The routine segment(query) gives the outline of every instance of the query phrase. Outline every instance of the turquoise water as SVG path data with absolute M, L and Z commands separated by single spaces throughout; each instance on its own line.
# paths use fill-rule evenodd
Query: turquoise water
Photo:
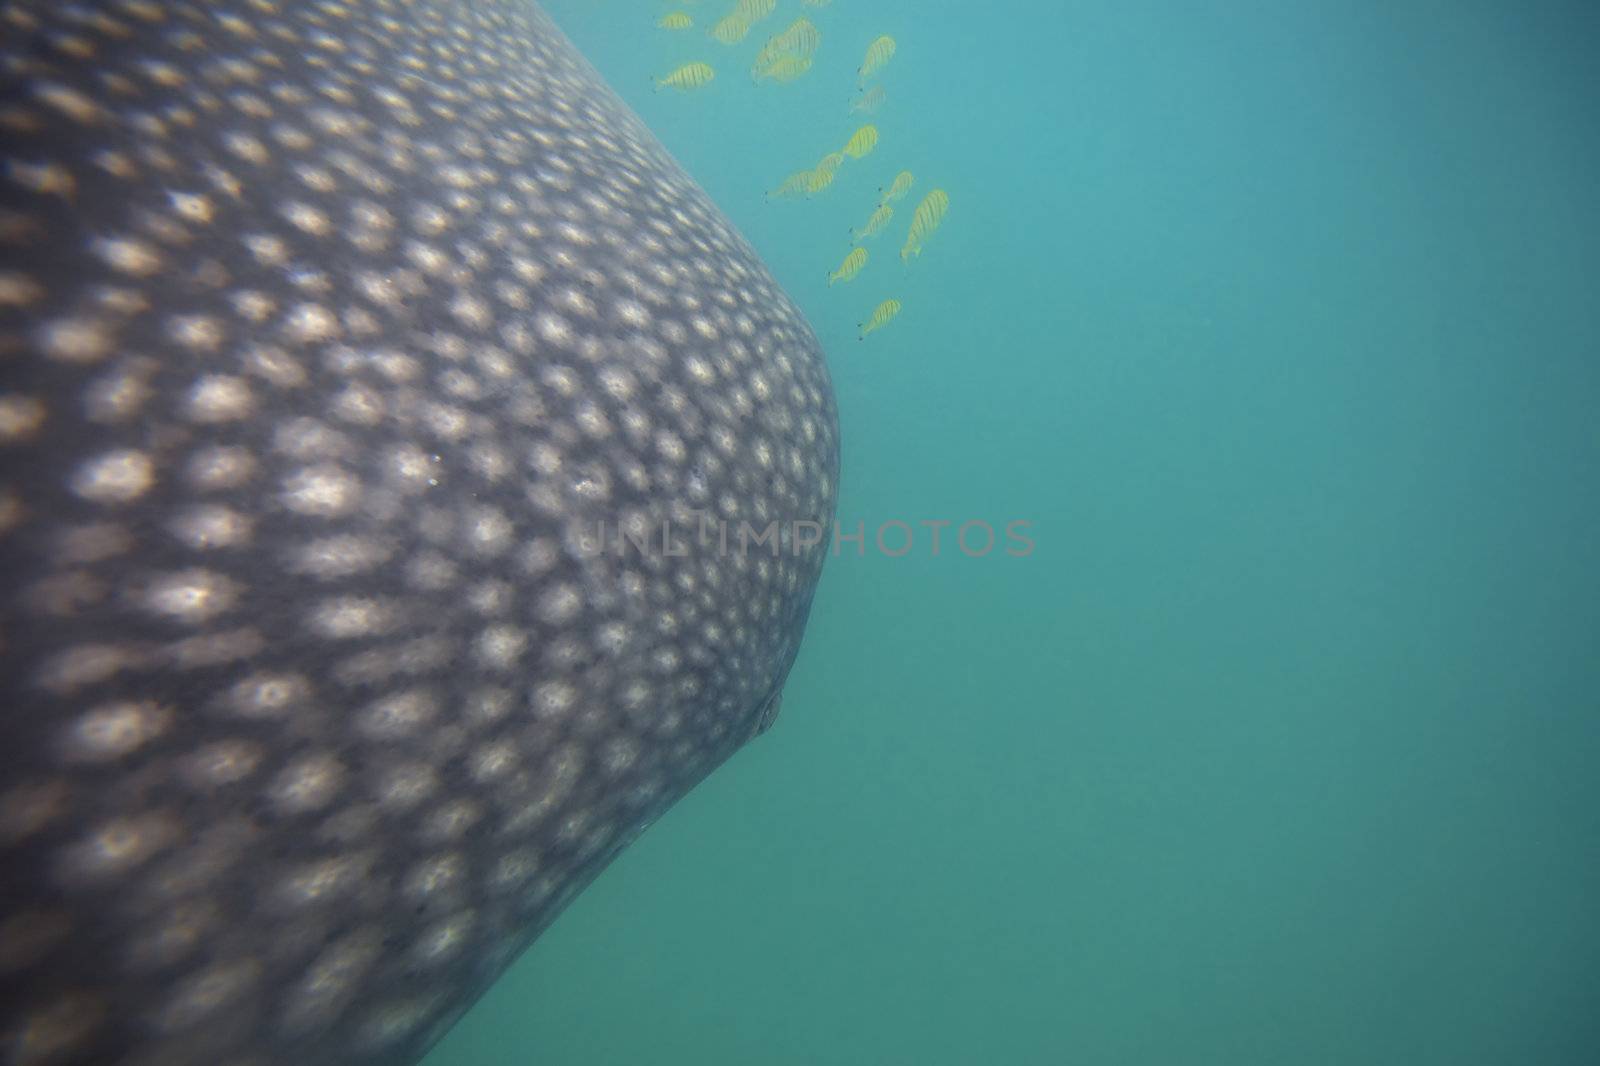
M 616 861 L 434 1051 L 427 1065 L 721 1064 L 1593 1063 L 1600 1051 L 1600 417 L 1600 64 L 1600 10 L 1589 4 L 1179 2 L 938 4 L 841 0 L 808 13 L 824 35 L 815 69 L 793 84 L 753 86 L 746 71 L 760 43 L 803 11 L 793 0 L 731 49 L 703 36 L 726 4 L 684 4 L 702 26 L 676 37 L 652 26 L 669 4 L 560 0 L 548 9 L 760 251 L 813 323 L 831 358 L 845 441 L 841 521 L 1029 521 L 1036 549 L 1025 558 L 927 550 L 831 560 L 777 726 L 711 777 Z M 862 52 L 880 32 L 896 37 L 877 149 L 812 201 L 766 203 L 763 192 L 841 144 L 862 120 L 845 112 Z M 918 182 L 855 282 L 826 285 L 887 180 L 906 167 Z M 951 195 L 947 220 L 909 269 L 896 256 L 914 202 L 935 185 Z M 694 58 L 714 64 L 718 79 L 695 93 L 652 92 L 650 79 Z M 855 326 L 884 297 L 903 301 L 899 319 L 863 343 Z

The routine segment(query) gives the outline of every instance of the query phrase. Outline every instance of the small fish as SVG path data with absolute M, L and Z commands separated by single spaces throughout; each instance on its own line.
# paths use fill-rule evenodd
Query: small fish
M 835 170 L 831 168 L 824 168 L 820 167 L 808 172 L 807 195 L 814 195 L 827 189 L 833 182 L 835 175 Z
M 807 169 L 791 174 L 774 190 L 767 194 L 768 198 L 795 199 L 809 194 L 811 184 L 816 175 L 815 171 Z
M 684 30 L 692 28 L 694 19 L 688 14 L 681 11 L 676 11 L 663 16 L 656 24 L 660 28 L 670 30 Z
M 776 5 L 776 0 L 738 0 L 734 10 L 733 14 L 742 18 L 752 25 L 772 14 Z
M 793 22 L 781 33 L 772 38 L 769 44 L 782 52 L 808 56 L 813 56 L 820 46 L 821 33 L 809 19 L 802 17 Z
M 769 39 L 757 55 L 752 65 L 752 77 L 759 77 L 762 71 L 788 54 L 783 47 L 783 42 L 778 35 Z
M 725 45 L 732 45 L 742 41 L 750 29 L 750 22 L 736 13 L 724 17 L 715 24 L 710 32 L 713 39 Z
M 866 322 L 859 324 L 860 333 L 858 339 L 863 339 L 869 334 L 886 325 L 897 316 L 901 308 L 901 303 L 894 299 L 887 299 L 880 303 L 873 311 Z
M 883 195 L 879 203 L 885 204 L 893 202 L 905 196 L 911 188 L 914 182 L 913 174 L 909 171 L 901 171 L 896 176 L 886 191 L 879 187 Z
M 861 159 L 871 152 L 878 142 L 879 137 L 877 128 L 873 125 L 867 124 L 859 128 L 851 137 L 843 149 L 844 153 L 852 158 Z
M 705 62 L 692 62 L 677 68 L 655 82 L 657 89 L 668 87 L 684 90 L 689 90 L 701 87 L 711 82 L 715 76 L 713 68 Z
M 894 55 L 896 48 L 895 40 L 886 34 L 874 39 L 866 51 L 863 63 L 858 69 L 858 82 L 863 82 L 885 66 Z
M 843 152 L 832 152 L 825 156 L 818 162 L 817 171 L 826 171 L 830 173 L 834 171 L 843 163 L 845 156 Z
M 763 67 L 759 66 L 752 71 L 753 78 L 758 81 L 768 79 L 782 83 L 792 82 L 809 71 L 813 63 L 811 57 L 784 54 Z
M 856 247 L 847 255 L 836 270 L 829 277 L 829 285 L 842 281 L 849 281 L 855 278 L 866 264 L 868 257 L 867 249 L 860 247 Z
M 873 85 L 850 103 L 849 114 L 873 114 L 882 106 L 886 98 L 886 92 L 882 85 Z
M 863 226 L 852 232 L 853 239 L 858 241 L 875 236 L 885 228 L 893 216 L 893 208 L 885 203 L 877 206 Z
M 941 189 L 934 189 L 924 198 L 915 211 L 905 244 L 899 255 L 904 263 L 911 258 L 920 254 L 924 243 L 940 225 L 949 205 L 948 195 Z

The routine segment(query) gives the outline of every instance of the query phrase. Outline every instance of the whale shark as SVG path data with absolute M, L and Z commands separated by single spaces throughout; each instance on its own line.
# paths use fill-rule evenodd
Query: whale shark
M 627 843 L 776 717 L 828 547 L 793 530 L 832 528 L 839 468 L 839 424 L 824 355 L 812 330 L 745 239 L 531 0 L 0 0 L 0 758 L 0 1047 L 8 1064 L 394 1066 L 416 1062 Z

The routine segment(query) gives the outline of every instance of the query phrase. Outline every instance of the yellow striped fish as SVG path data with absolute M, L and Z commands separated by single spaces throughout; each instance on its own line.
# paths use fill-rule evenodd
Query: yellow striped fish
M 856 247 L 847 255 L 836 270 L 829 277 L 829 285 L 842 281 L 849 281 L 855 278 L 866 264 L 868 256 L 867 250 L 862 247 Z
M 657 89 L 668 87 L 683 90 L 689 90 L 701 87 L 711 82 L 715 75 L 713 68 L 704 62 L 692 62 L 677 68 L 655 82 Z
M 897 299 L 887 299 L 878 305 L 871 314 L 866 322 L 859 324 L 860 333 L 858 339 L 863 339 L 867 335 L 888 324 L 900 312 L 901 304 Z
M 863 82 L 885 66 L 894 55 L 896 48 L 895 40 L 886 34 L 874 39 L 867 49 L 863 63 L 858 69 L 858 80 Z
M 663 16 L 656 24 L 659 28 L 671 30 L 685 30 L 693 27 L 693 19 L 688 13 L 676 11 Z
M 714 40 L 726 45 L 733 45 L 743 40 L 750 28 L 749 21 L 735 13 L 724 17 L 715 24 L 710 32 Z
M 879 187 L 883 195 L 879 203 L 888 204 L 905 196 L 912 186 L 914 181 L 912 173 L 908 171 L 900 171 L 886 191 Z
M 770 80 L 782 83 L 792 82 L 803 75 L 811 69 L 813 61 L 810 57 L 787 55 L 778 58 L 764 67 L 752 71 L 755 81 Z
M 814 55 L 820 46 L 821 38 L 820 32 L 810 20 L 802 17 L 790 25 L 784 35 L 788 48 L 804 55 Z
M 769 198 L 780 198 L 787 199 L 798 198 L 809 194 L 811 183 L 815 175 L 815 171 L 809 169 L 796 172 L 785 178 L 778 188 L 767 194 Z
M 842 151 L 847 155 L 856 159 L 861 159 L 872 151 L 878 142 L 879 137 L 877 128 L 873 125 L 868 124 L 859 128 L 850 138 Z
M 738 0 L 734 10 L 734 14 L 745 19 L 751 26 L 770 15 L 775 10 L 776 0 Z
M 814 195 L 827 189 L 833 182 L 835 175 L 835 169 L 819 167 L 808 172 L 807 195 Z
M 876 112 L 886 99 L 886 92 L 882 85 L 874 85 L 850 103 L 849 114 L 871 114 Z
M 809 19 L 802 17 L 793 22 L 780 34 L 774 36 L 767 44 L 778 53 L 789 53 L 808 56 L 813 56 L 820 46 L 821 33 Z
M 833 152 L 825 156 L 818 162 L 817 170 L 831 172 L 835 171 L 842 163 L 845 157 L 844 153 L 840 152 Z
M 781 35 L 770 38 L 757 55 L 752 65 L 752 76 L 759 77 L 762 71 L 788 54 L 784 47 L 784 42 Z
M 928 194 L 917 207 L 900 257 L 905 262 L 921 253 L 923 245 L 941 223 L 949 204 L 948 195 L 941 189 L 935 189 Z
M 875 236 L 885 228 L 893 216 L 893 208 L 886 203 L 880 205 L 873 211 L 864 225 L 858 229 L 852 232 L 853 238 L 858 241 Z

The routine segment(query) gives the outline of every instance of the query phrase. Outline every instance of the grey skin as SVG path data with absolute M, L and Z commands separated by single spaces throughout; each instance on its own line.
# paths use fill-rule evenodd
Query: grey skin
M 837 478 L 837 414 L 818 341 L 746 243 L 538 9 L 527 1 L 12 0 L 0 9 L 0 510 L 0 1041 L 6 1063 L 397 1065 L 416 1061 L 619 850 L 775 715 L 827 549 L 791 523 L 832 524 Z M 738 522 L 780 535 L 739 552 Z M 614 551 L 618 523 L 651 541 Z

